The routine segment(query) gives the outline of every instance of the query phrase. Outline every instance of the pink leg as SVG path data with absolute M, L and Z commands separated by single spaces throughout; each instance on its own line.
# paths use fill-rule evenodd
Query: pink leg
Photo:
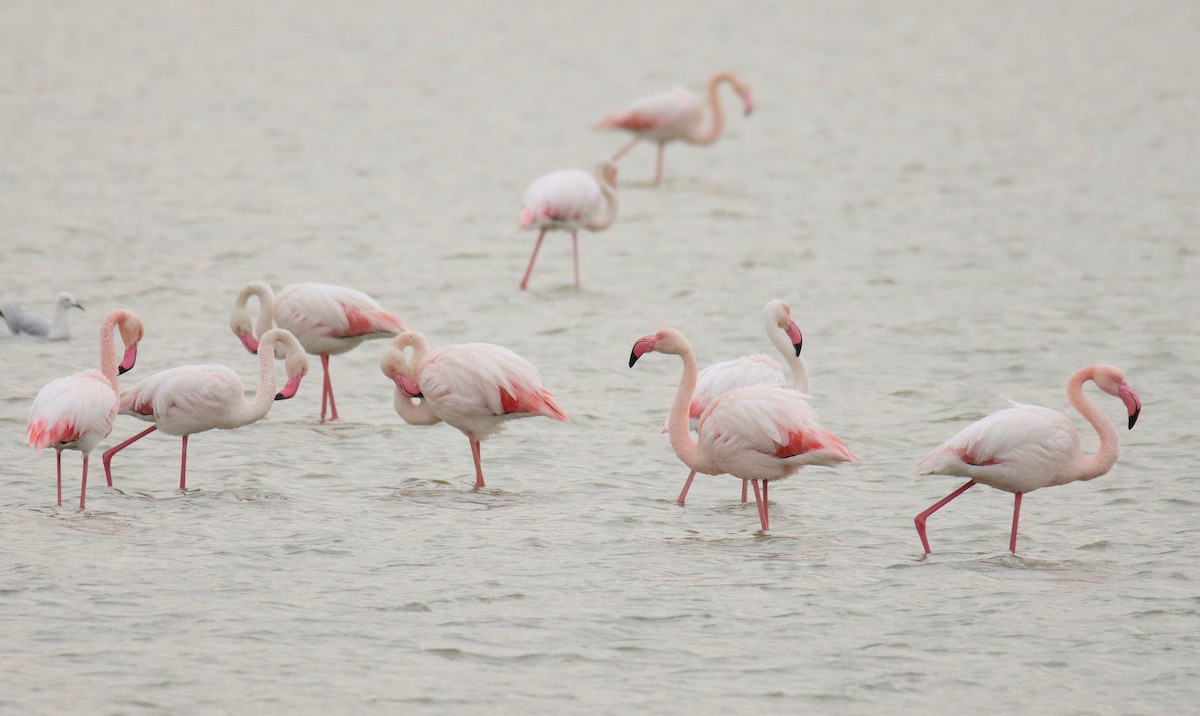
M 541 245 L 547 230 L 542 229 L 539 233 L 526 271 L 520 285 L 520 290 L 526 290 L 529 279 Z
M 618 160 L 640 142 L 640 137 L 636 136 L 613 155 L 611 159 L 614 163 Z
M 61 450 L 56 450 L 57 476 L 57 505 L 61 507 L 62 503 L 62 488 L 61 465 Z
M 1015 495 L 1012 528 L 1010 539 L 1010 552 L 1015 554 L 1016 543 L 1018 527 L 1019 516 L 1023 493 L 1017 492 Z
M 338 420 L 338 415 L 334 398 L 329 370 L 329 354 L 321 354 L 321 360 L 324 376 L 323 385 L 321 415 L 321 422 L 324 422 L 326 417 L 326 401 L 328 401 L 330 415 L 329 420 Z
M 915 517 L 914 521 L 926 554 L 930 554 L 931 550 L 927 538 L 925 524 L 928 517 L 955 498 L 976 484 L 973 480 L 971 480 L 926 510 Z
M 665 143 L 660 142 L 658 146 L 655 181 L 655 185 L 660 184 L 662 178 L 664 159 Z
M 150 427 L 121 443 L 106 451 L 102 455 L 102 461 L 105 471 L 108 487 L 113 485 L 111 469 L 111 462 L 114 455 L 119 451 L 156 430 L 156 425 L 151 425 Z
M 88 472 L 89 454 L 84 452 L 83 459 L 80 502 L 80 510 L 85 509 L 85 503 L 87 479 Z
M 179 489 L 182 491 L 186 491 L 186 471 L 187 451 L 188 435 L 182 435 L 182 442 L 181 464 L 180 477 L 180 482 Z
M 757 508 L 759 513 L 761 528 L 763 532 L 768 531 L 768 518 L 763 494 L 760 490 L 758 481 L 754 480 L 752 483 L 755 495 Z M 763 486 L 765 491 L 766 481 L 764 479 Z
M 692 470 L 689 475 L 681 492 L 677 500 L 677 505 L 683 506 L 685 503 L 686 496 L 689 490 L 695 475 L 697 471 Z
M 468 436 L 470 441 L 472 453 L 476 474 L 476 480 L 475 489 L 477 490 L 486 486 L 484 480 L 481 465 L 481 453 L 480 442 L 473 437 Z
M 572 231 L 573 254 L 574 262 L 574 270 L 575 284 L 576 288 L 580 288 L 579 256 L 577 231 Z
M 742 489 L 741 500 L 744 505 L 748 500 L 748 496 L 749 480 L 742 480 Z

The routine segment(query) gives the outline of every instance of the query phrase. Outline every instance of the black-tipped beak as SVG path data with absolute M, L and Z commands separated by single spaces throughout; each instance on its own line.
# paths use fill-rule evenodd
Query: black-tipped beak
M 280 392 L 275 395 L 274 400 L 278 401 L 281 400 L 285 400 L 289 398 L 291 396 L 288 396 L 281 392 Z
M 801 354 L 802 348 L 802 342 L 793 344 L 794 350 L 795 350 L 795 354 L 798 358 Z
M 631 351 L 631 352 L 628 364 L 631 369 L 637 361 L 638 357 L 635 351 Z
M 1140 414 L 1140 406 L 1133 413 L 1129 415 L 1128 422 L 1128 429 L 1132 429 L 1134 426 Z
M 122 375 L 130 370 L 131 369 L 119 365 L 118 368 L 118 375 Z

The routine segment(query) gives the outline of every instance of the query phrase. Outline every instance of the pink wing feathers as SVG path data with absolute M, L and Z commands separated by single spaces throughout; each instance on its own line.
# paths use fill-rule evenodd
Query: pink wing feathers
M 99 371 L 89 370 L 51 381 L 39 391 L 31 407 L 27 433 L 28 443 L 39 450 L 56 444 L 78 442 L 91 444 L 88 450 L 111 432 L 117 411 L 117 398 L 110 384 Z
M 349 338 L 397 334 L 403 330 L 404 324 L 401 318 L 387 311 L 373 299 L 359 291 L 335 285 L 312 283 L 301 283 L 287 286 L 280 293 L 276 302 L 276 323 L 295 334 L 309 352 L 314 352 L 308 341 L 314 337 Z
M 681 87 L 677 87 L 668 91 L 642 98 L 621 111 L 605 117 L 596 125 L 596 129 L 618 128 L 655 138 L 672 138 L 684 136 L 694 131 L 702 121 L 702 103 L 697 95 Z
M 572 169 L 553 172 L 539 178 L 532 183 L 523 196 L 519 227 L 525 229 L 546 224 L 576 224 L 581 227 L 588 219 L 600 211 L 603 200 L 601 189 L 595 178 L 590 174 L 581 170 Z

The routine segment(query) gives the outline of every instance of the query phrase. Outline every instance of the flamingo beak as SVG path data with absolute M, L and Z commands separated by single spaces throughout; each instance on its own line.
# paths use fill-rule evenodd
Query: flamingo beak
M 423 395 L 417 383 L 407 376 L 399 373 L 392 378 L 398 389 L 409 398 L 423 398 Z
M 1140 414 L 1141 407 L 1141 403 L 1140 399 L 1134 391 L 1126 384 L 1122 383 L 1118 388 L 1118 394 L 1127 407 L 1128 415 L 1128 430 L 1133 428 Z
M 248 332 L 240 332 L 236 334 L 245 348 L 252 354 L 257 354 L 259 343 L 252 333 Z
M 290 378 L 289 379 L 281 391 L 276 394 L 275 400 L 282 400 L 292 398 L 298 390 L 303 374 Z
M 650 335 L 639 339 L 635 343 L 631 352 L 629 362 L 629 367 L 632 368 L 639 358 L 649 352 L 653 351 L 656 343 L 656 335 Z
M 128 347 L 118 367 L 118 374 L 121 375 L 133 368 L 135 364 L 137 355 L 137 342 L 134 343 Z
M 786 330 L 788 336 L 795 350 L 795 356 L 800 356 L 802 348 L 803 340 L 802 334 L 794 322 L 790 322 L 790 323 Z

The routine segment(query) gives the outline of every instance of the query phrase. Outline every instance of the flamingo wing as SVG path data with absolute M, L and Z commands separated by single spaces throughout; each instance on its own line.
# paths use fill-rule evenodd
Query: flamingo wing
M 179 366 L 150 375 L 121 395 L 120 413 L 157 423 L 165 432 L 176 434 L 188 434 L 218 427 L 226 427 L 226 419 L 237 405 L 244 400 L 244 389 L 240 378 L 228 367 L 217 364 Z
M 554 171 L 535 180 L 526 191 L 522 199 L 522 210 L 519 226 L 525 228 L 549 224 L 573 224 L 580 225 L 601 209 L 603 196 L 599 185 L 593 176 L 581 170 Z
M 339 286 L 315 283 L 301 283 L 285 287 L 278 296 L 275 309 L 277 324 L 293 333 L 312 352 L 304 337 L 316 335 L 331 338 L 349 338 L 396 335 L 403 331 L 404 324 L 401 318 L 387 311 L 373 299 L 360 291 Z
M 50 382 L 39 391 L 31 407 L 27 433 L 28 443 L 38 449 L 58 444 L 91 443 L 79 447 L 87 452 L 111 431 L 117 411 L 117 398 L 110 384 L 99 371 L 91 370 L 60 378 Z
M 692 400 L 690 414 L 691 418 L 698 418 L 713 400 L 732 389 L 754 385 L 765 384 L 783 387 L 787 386 L 787 379 L 777 362 L 765 354 L 754 354 L 716 363 L 703 369 L 697 376 L 697 381 Z
M 606 117 L 598 123 L 597 129 L 610 128 L 622 129 L 654 138 L 664 139 L 682 137 L 694 131 L 702 121 L 703 106 L 699 96 L 681 87 L 677 87 L 667 91 L 642 98 L 621 111 Z

